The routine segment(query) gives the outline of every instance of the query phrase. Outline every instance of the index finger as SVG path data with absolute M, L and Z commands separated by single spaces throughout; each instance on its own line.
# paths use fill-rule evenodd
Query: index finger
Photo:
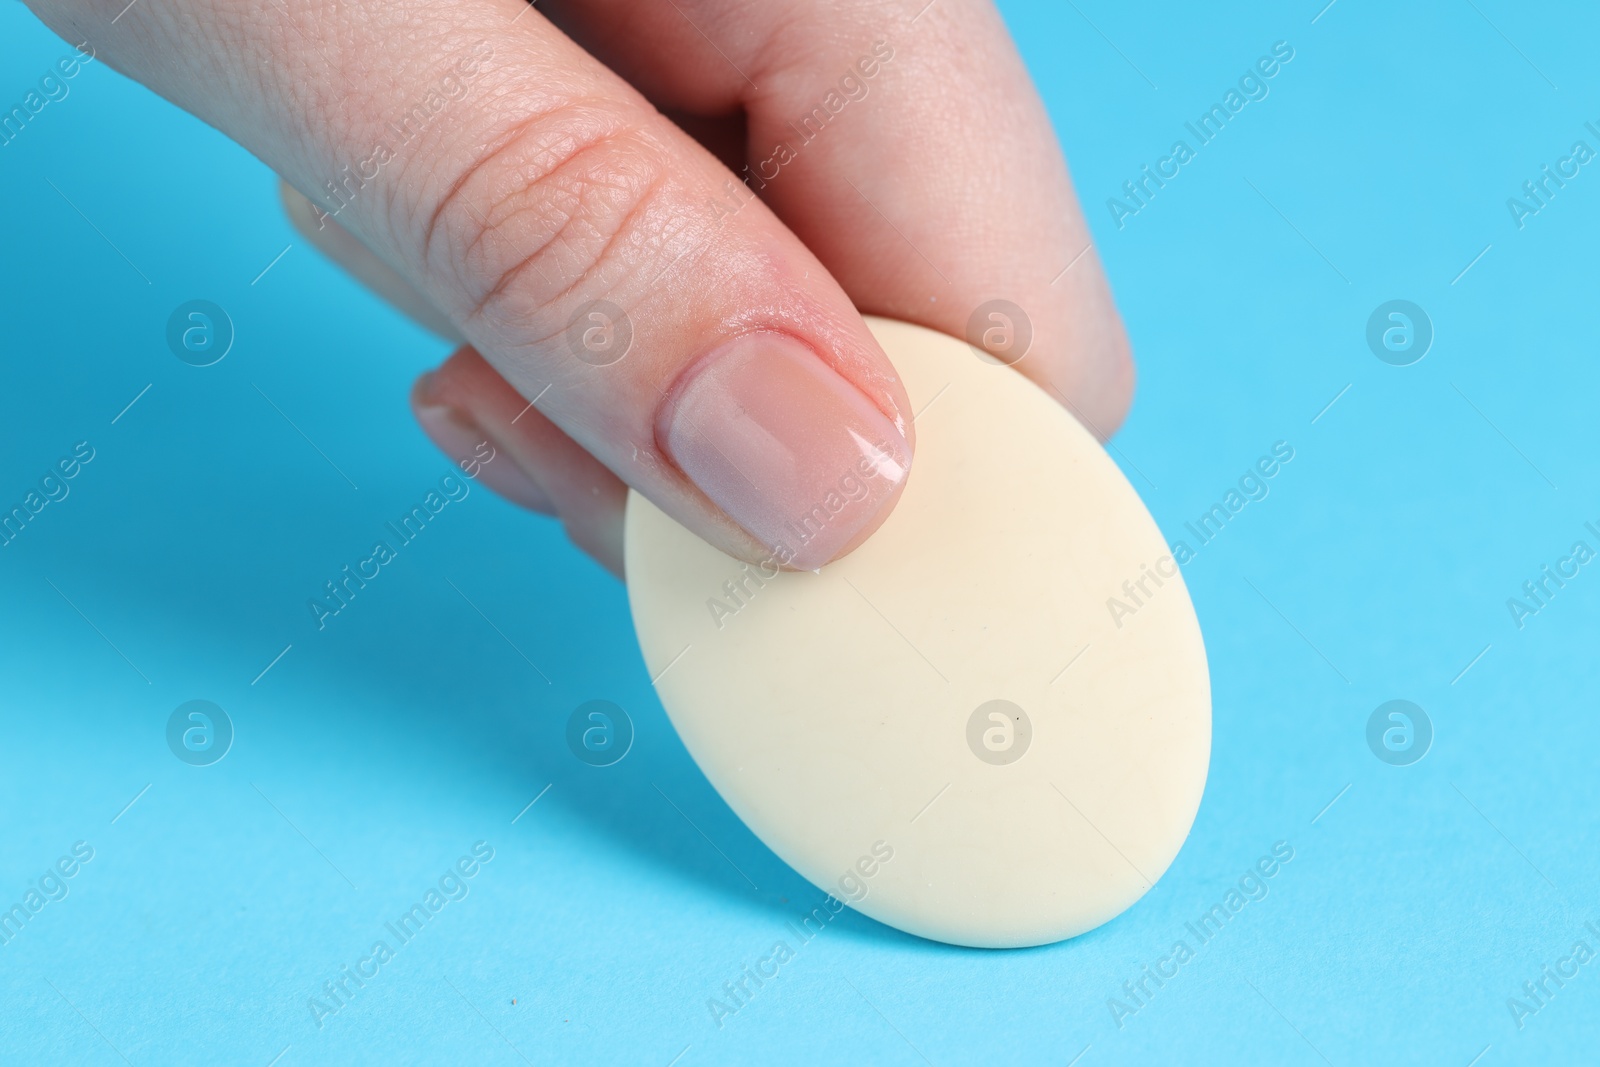
M 697 117 L 744 112 L 747 130 L 740 175 L 819 258 L 862 311 L 919 323 L 979 344 L 1047 389 L 1103 439 L 1118 427 L 1132 398 L 1133 372 L 1127 341 L 1047 113 L 998 13 L 987 0 L 902 0 L 870 5 L 844 0 L 796 0 L 750 5 L 730 0 L 677 0 L 672 4 L 642 4 L 629 0 L 549 0 L 548 15 L 661 106 Z

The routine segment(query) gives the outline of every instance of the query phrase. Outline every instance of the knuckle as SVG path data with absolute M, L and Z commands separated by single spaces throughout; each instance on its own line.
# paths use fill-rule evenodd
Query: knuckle
M 566 302 L 608 292 L 633 269 L 657 256 L 671 217 L 669 152 L 643 119 L 600 104 L 571 104 L 519 120 L 470 160 L 439 199 L 424 236 L 424 256 L 436 270 L 455 276 L 464 319 L 519 329 L 542 328 L 545 336 L 565 326 L 557 321 Z

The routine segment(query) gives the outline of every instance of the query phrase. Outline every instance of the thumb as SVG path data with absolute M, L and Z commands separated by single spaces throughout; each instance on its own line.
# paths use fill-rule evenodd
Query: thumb
M 439 310 L 508 382 L 571 440 L 690 529 L 724 550 L 754 561 L 775 554 L 795 568 L 814 568 L 850 550 L 882 522 L 904 482 L 911 459 L 909 402 L 892 369 L 844 292 L 796 237 L 715 158 L 521 0 L 482 0 L 450 6 L 447 20 L 435 2 L 236 5 L 174 0 L 132 8 L 96 41 L 107 60 L 236 138 L 318 205 L 317 224 L 335 220 Z M 90 0 L 32 0 L 53 27 L 68 34 L 97 23 Z
M 450 163 L 431 165 L 416 200 L 427 220 L 406 255 L 417 280 L 485 359 L 548 420 L 618 476 L 704 538 L 736 555 L 812 570 L 848 551 L 880 524 L 903 484 L 911 461 L 909 404 L 888 362 L 839 285 L 791 232 L 710 154 L 549 26 L 522 20 L 543 35 L 539 55 L 506 59 L 508 80 L 537 87 L 495 97 L 531 101 L 512 119 L 498 113 L 473 137 L 455 140 Z

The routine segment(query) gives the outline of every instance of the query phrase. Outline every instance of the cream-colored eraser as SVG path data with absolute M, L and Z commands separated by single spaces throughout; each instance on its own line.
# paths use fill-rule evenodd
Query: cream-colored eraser
M 817 886 L 878 921 L 924 937 L 967 946 L 1014 947 L 1054 942 L 1090 930 L 1129 908 L 1169 866 L 1189 831 L 1202 794 L 1210 755 L 1210 695 L 1203 640 L 1183 581 L 1154 520 L 1103 448 L 1059 403 L 1015 370 L 982 358 L 964 342 L 920 327 L 874 318 L 870 326 L 902 377 L 917 416 L 915 459 L 902 498 L 883 526 L 855 552 L 813 574 L 747 565 L 712 548 L 637 494 L 628 497 L 625 552 L 630 600 L 641 649 L 663 704 L 689 752 L 728 804 L 774 852 Z

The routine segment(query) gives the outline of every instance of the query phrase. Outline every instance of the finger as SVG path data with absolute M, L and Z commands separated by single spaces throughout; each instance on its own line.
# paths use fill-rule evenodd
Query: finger
M 494 442 L 467 405 L 439 399 L 433 372 L 420 376 L 414 384 L 410 398 L 414 415 L 431 440 L 456 463 L 498 494 L 523 507 L 548 516 L 557 516 L 556 506 L 538 480 L 511 459 L 491 466 L 504 448 Z M 501 388 L 510 389 L 501 379 Z
M 623 522 L 626 499 L 625 484 L 524 399 L 473 348 L 461 348 L 437 370 L 419 379 L 412 395 L 413 408 L 420 423 L 439 447 L 458 461 L 479 457 L 479 479 L 497 492 L 528 508 L 560 517 L 571 540 L 619 578 L 623 576 Z M 482 463 L 480 442 L 491 441 L 494 459 Z
M 375 255 L 356 237 L 333 220 L 302 194 L 286 183 L 280 182 L 279 191 L 287 215 L 298 233 L 329 258 L 391 305 L 434 334 L 458 345 L 464 342 L 458 330 L 430 300 L 397 271 Z
M 623 486 L 610 472 L 552 426 L 471 348 L 463 348 L 441 367 L 418 378 L 410 395 L 414 415 L 433 443 L 493 492 L 529 510 L 556 518 L 562 511 L 543 486 L 551 482 L 566 490 L 580 472 L 593 491 L 562 494 L 570 520 L 563 520 L 571 539 L 620 578 L 622 574 L 621 535 Z M 455 328 L 420 292 L 337 223 L 323 218 L 314 204 L 286 183 L 279 184 L 286 211 L 299 233 L 357 279 L 415 321 L 446 339 L 459 339 Z M 483 429 L 486 423 L 497 427 L 498 437 Z M 522 431 L 514 428 L 525 419 Z
M 243 142 L 437 305 L 498 371 L 569 437 L 687 526 L 725 550 L 756 561 L 775 553 L 796 567 L 818 567 L 860 543 L 893 507 L 910 465 L 911 418 L 904 390 L 849 299 L 810 252 L 706 151 L 520 0 L 476 0 L 444 6 L 419 0 L 369 0 L 331 5 L 285 0 L 286 5 L 172 4 L 135 6 L 106 36 L 103 55 Z M 864 499 L 831 513 L 822 504 L 864 462 L 875 471 Z M 60 30 L 63 10 L 88 20 L 90 0 L 37 0 Z M 195 37 L 227 46 L 195 49 Z
M 726 117 L 743 111 L 745 179 L 818 256 L 862 310 L 919 323 L 963 338 L 990 341 L 996 354 L 1064 401 L 1103 438 L 1118 427 L 1132 398 L 1133 372 L 1127 341 L 1048 117 L 999 15 L 990 2 L 902 0 L 866 5 L 850 0 L 797 0 L 751 5 L 731 0 L 677 0 L 673 5 L 639 4 L 628 0 L 547 0 L 552 17 L 663 107 L 686 112 L 722 137 L 741 126 Z

